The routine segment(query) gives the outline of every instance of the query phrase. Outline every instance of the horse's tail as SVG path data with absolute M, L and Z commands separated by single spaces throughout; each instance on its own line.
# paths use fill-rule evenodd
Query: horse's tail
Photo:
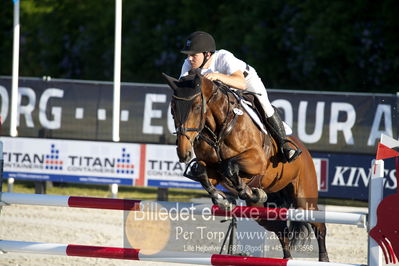
M 300 222 L 294 221 L 292 222 L 288 221 L 286 230 L 288 230 L 287 235 L 288 235 L 290 248 L 292 248 L 297 245 L 302 245 L 309 244 L 311 239 L 310 239 L 312 231 L 311 225 L 306 222 Z M 270 206 L 273 205 L 278 208 L 295 208 L 296 206 L 294 198 L 293 189 L 292 183 L 288 185 L 288 186 L 281 190 L 277 192 L 273 193 L 268 193 L 268 199 L 264 206 L 268 207 L 272 207 Z

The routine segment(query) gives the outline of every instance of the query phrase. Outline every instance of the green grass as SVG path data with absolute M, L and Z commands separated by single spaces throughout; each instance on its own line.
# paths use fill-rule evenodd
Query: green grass
M 368 207 L 368 202 L 364 201 L 355 200 L 343 199 L 325 198 L 320 198 L 319 200 L 319 204 L 330 205 L 344 206 L 357 207 Z
M 73 196 L 96 197 L 106 198 L 111 196 L 108 185 L 79 184 L 69 183 L 56 183 L 51 187 L 47 187 L 47 194 L 54 195 L 68 195 Z M 153 200 L 157 200 L 157 192 L 158 188 L 152 187 L 136 187 L 120 186 L 118 192 L 118 198 L 127 199 Z M 169 188 L 168 193 L 169 201 L 187 202 L 194 198 L 208 197 L 208 194 L 203 190 Z M 344 206 L 363 207 L 367 207 L 369 203 L 362 201 L 327 198 L 323 198 L 319 199 L 319 204 Z M 35 193 L 34 183 L 32 182 L 16 180 L 13 191 L 17 193 Z M 7 183 L 3 182 L 3 191 L 7 191 Z

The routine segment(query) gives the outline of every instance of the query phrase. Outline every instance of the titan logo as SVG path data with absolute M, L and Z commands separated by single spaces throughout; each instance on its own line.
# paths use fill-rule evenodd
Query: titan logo
M 45 169 L 54 170 L 63 170 L 63 162 L 64 161 L 60 160 L 59 149 L 56 149 L 55 144 L 51 144 L 50 154 L 46 154 L 45 157 L 46 159 L 44 163 Z
M 14 152 L 9 153 L 4 152 L 5 163 L 13 167 L 22 168 L 39 168 L 51 171 L 94 171 L 98 172 L 105 171 L 111 171 L 116 174 L 134 174 L 134 165 L 130 153 L 127 152 L 126 148 L 122 148 L 120 156 L 111 158 L 107 157 L 78 155 L 69 155 L 61 152 L 56 144 L 51 144 L 49 148 L 50 148 L 48 153 L 38 154 Z
M 176 171 L 183 171 L 184 169 L 182 166 L 182 164 L 176 161 L 158 160 L 148 160 L 149 164 L 151 170 L 157 170 Z
M 117 174 L 134 174 L 134 165 L 132 162 L 131 154 L 126 151 L 126 148 L 122 148 L 120 157 L 116 158 L 110 158 L 87 156 L 83 156 L 69 155 L 68 158 L 71 166 L 70 169 L 105 169 L 103 168 L 110 169 L 114 169 Z
M 118 158 L 117 160 L 116 169 L 116 173 L 127 174 L 133 174 L 134 172 L 134 164 L 132 163 L 131 162 L 130 154 L 126 152 L 126 148 L 122 148 L 122 153 L 121 158 Z

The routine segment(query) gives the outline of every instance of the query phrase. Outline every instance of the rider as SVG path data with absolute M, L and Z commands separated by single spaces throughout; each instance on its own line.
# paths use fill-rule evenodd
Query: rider
M 255 92 L 264 110 L 269 127 L 269 131 L 277 143 L 286 160 L 290 162 L 296 159 L 301 153 L 300 149 L 295 150 L 287 143 L 291 142 L 287 138 L 283 123 L 281 119 L 269 101 L 266 89 L 258 75 L 255 69 L 236 57 L 230 52 L 226 50 L 216 50 L 216 46 L 214 38 L 208 33 L 201 31 L 196 31 L 189 35 L 181 52 L 188 55 L 183 64 L 180 77 L 188 75 L 190 70 L 199 68 L 204 76 L 211 80 L 217 80 L 231 87 L 248 91 Z

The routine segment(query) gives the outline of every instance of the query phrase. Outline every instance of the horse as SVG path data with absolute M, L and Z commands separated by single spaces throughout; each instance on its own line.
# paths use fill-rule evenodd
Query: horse
M 163 73 L 166 82 L 173 91 L 171 103 L 171 109 L 176 129 L 177 139 L 177 152 L 180 162 L 189 163 L 195 153 L 195 159 L 188 177 L 200 183 L 209 194 L 213 202 L 223 208 L 231 208 L 230 202 L 225 193 L 214 186 L 221 184 L 236 195 L 245 200 L 247 205 L 262 207 L 274 202 L 278 207 L 293 207 L 299 209 L 317 210 L 318 190 L 316 173 L 311 155 L 304 145 L 294 135 L 288 138 L 302 150 L 302 154 L 295 160 L 289 163 L 285 161 L 274 139 L 268 134 L 261 132 L 250 116 L 245 112 L 239 99 L 232 90 L 222 83 L 209 80 L 197 73 L 182 78 L 178 80 Z M 303 232 L 305 223 L 291 222 L 289 228 L 286 221 L 276 221 L 257 219 L 257 223 L 276 234 L 281 244 L 283 252 L 283 258 L 291 259 L 291 249 L 297 240 L 298 232 Z M 329 261 L 325 243 L 326 227 L 324 223 L 312 222 L 310 224 L 315 234 L 319 249 L 319 261 Z M 307 226 L 308 233 L 312 230 Z

